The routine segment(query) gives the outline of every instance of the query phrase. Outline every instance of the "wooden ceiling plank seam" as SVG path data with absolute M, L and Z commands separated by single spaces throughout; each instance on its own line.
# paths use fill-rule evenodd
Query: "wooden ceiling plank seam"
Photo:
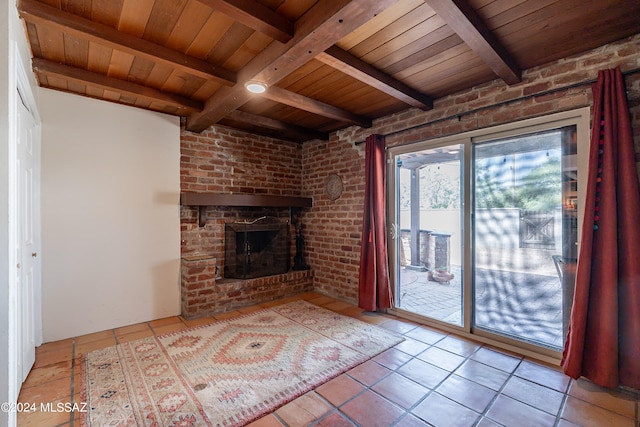
M 222 87 L 217 83 L 211 80 L 207 80 L 196 92 L 192 94 L 192 98 L 204 103 L 208 99 L 216 92 Z
M 40 26 L 36 26 L 43 58 L 59 62 L 64 62 L 65 59 L 64 54 L 64 34 L 60 31 L 48 27 Z
M 483 64 L 483 66 L 477 66 L 463 71 L 457 75 L 462 77 L 473 86 L 481 85 L 496 79 L 491 70 Z M 457 92 L 467 90 L 470 86 L 461 84 L 460 81 L 452 78 L 447 80 L 446 78 L 441 80 L 432 86 L 431 85 L 431 90 L 435 93 L 441 96 L 445 96 L 451 93 L 450 91 Z
M 575 13 L 586 13 L 598 18 L 599 11 L 592 11 L 581 7 L 584 2 L 573 0 L 566 0 L 561 3 L 553 2 L 543 8 L 537 8 L 534 13 L 529 13 L 496 29 L 496 33 L 503 37 L 507 36 L 507 42 L 512 45 L 515 44 L 509 39 L 513 38 L 516 42 L 529 39 L 531 34 L 537 35 L 549 28 L 554 28 L 561 27 L 565 25 L 574 25 L 581 30 L 585 23 L 585 18 L 580 19 L 576 18 Z M 567 11 L 577 11 L 569 18 L 567 18 Z M 617 10 L 612 5 L 607 7 L 603 8 L 603 12 L 610 8 Z
M 91 21 L 98 22 L 113 27 L 117 27 L 122 10 L 123 4 L 123 0 L 93 0 L 91 6 Z
M 57 76 L 51 75 L 47 77 L 49 85 L 49 88 L 60 90 L 65 92 L 69 92 L 68 91 L 67 79 L 63 77 L 62 78 Z
M 89 41 L 81 39 L 69 34 L 64 34 L 63 36 L 65 53 L 65 63 L 74 67 L 87 68 L 88 66 L 88 61 Z
M 133 63 L 135 59 L 135 56 L 119 51 L 114 50 L 112 53 L 111 59 L 108 70 L 106 76 L 113 78 L 117 78 L 123 80 L 128 80 Z
M 234 21 L 229 17 L 217 11 L 214 11 L 209 17 L 186 51 L 188 55 L 196 57 L 200 59 L 206 59 L 219 41 L 234 23 Z
M 294 32 L 294 24 L 290 21 L 276 12 L 261 4 L 253 0 L 197 0 L 204 4 L 225 14 L 249 27 L 266 35 L 284 44 L 288 42 L 293 38 Z
M 429 72 L 420 73 L 415 76 L 415 80 L 427 85 L 432 88 L 442 82 L 453 82 L 460 74 L 473 69 L 478 69 L 482 70 L 486 73 L 490 73 L 491 71 L 485 63 L 477 59 L 474 55 L 473 57 L 457 58 L 455 64 L 441 64 L 441 66 L 435 67 Z
M 61 9 L 69 13 L 80 16 L 86 19 L 91 19 L 91 0 L 61 0 Z
M 159 86 L 149 85 L 148 82 L 150 74 L 156 65 L 152 62 L 140 57 L 135 57 L 131 65 L 127 79 L 136 83 L 141 84 L 152 87 L 161 87 Z
M 392 53 L 400 52 L 404 55 L 409 55 L 414 53 L 422 47 L 428 47 L 429 36 L 434 33 L 438 34 L 442 33 L 442 28 L 448 29 L 452 33 L 454 32 L 449 29 L 444 22 L 439 16 L 435 14 L 415 27 L 409 29 L 403 33 L 385 42 L 366 54 L 359 56 L 365 61 L 375 66 L 376 62 Z M 424 44 L 419 47 L 414 43 L 418 40 L 422 40 Z M 406 48 L 408 46 L 416 50 L 412 51 Z
M 149 108 L 152 103 L 152 102 L 146 99 L 140 98 L 139 97 L 136 101 L 135 106 L 144 109 Z
M 465 42 L 494 72 L 498 76 L 510 85 L 521 82 L 522 71 L 516 62 L 495 35 L 488 28 L 486 24 L 469 4 L 466 0 L 425 0 L 433 9 Z
M 358 57 L 362 57 L 368 54 L 388 41 L 400 36 L 414 28 L 418 27 L 435 14 L 428 4 L 422 3 L 420 6 L 406 14 L 394 22 L 380 29 L 374 34 L 348 50 L 349 52 Z
M 366 0 L 334 0 L 317 3 L 295 23 L 294 38 L 285 45 L 272 43 L 239 72 L 239 81 L 244 82 L 256 78 L 271 87 L 295 69 L 301 66 L 382 11 L 395 4 L 398 0 L 379 0 L 372 4 Z M 247 102 L 251 98 L 241 83 L 232 88 L 224 87 L 206 102 L 204 111 L 190 115 L 187 120 L 187 127 L 190 131 L 201 132 Z
M 175 70 L 174 70 L 160 89 L 161 91 L 179 94 L 192 99 L 192 95 L 203 85 L 206 80 L 190 76 L 187 76 Z
M 364 115 L 375 117 L 374 113 L 375 111 L 374 104 L 385 103 L 392 105 L 400 106 L 404 109 L 407 109 L 406 104 L 396 98 L 390 97 L 382 92 L 374 88 L 373 90 L 365 85 L 359 88 L 355 88 L 347 93 L 344 97 L 340 98 L 341 104 L 351 105 L 356 104 L 360 107 L 353 111 Z
M 416 52 L 407 56 L 400 60 L 392 62 L 387 66 L 381 66 L 385 64 L 383 62 L 380 67 L 381 71 L 393 76 L 397 73 L 425 62 L 432 58 L 440 56 L 444 54 L 450 49 L 454 49 L 464 44 L 464 43 L 457 34 L 453 33 L 451 35 Z M 448 30 L 448 27 L 442 27 Z M 386 64 L 391 61 L 385 61 Z
M 141 38 L 146 28 L 155 0 L 124 0 L 119 22 L 116 27 L 118 30 L 137 37 Z
M 292 107 L 336 120 L 353 124 L 366 128 L 372 127 L 372 123 L 371 119 L 354 114 L 348 111 L 308 97 L 274 86 L 267 89 L 263 96 L 269 99 Z
M 202 108 L 202 103 L 193 100 L 185 97 L 168 93 L 131 82 L 110 77 L 100 74 L 62 64 L 52 62 L 44 59 L 34 58 L 32 64 L 34 72 L 65 79 L 88 85 L 93 85 L 102 88 L 106 91 L 113 91 L 135 96 L 143 97 L 152 101 L 172 105 L 178 107 L 184 113 Z
M 418 7 L 423 4 L 423 0 L 406 0 L 382 12 L 366 23 L 336 43 L 341 49 L 348 51 L 355 46 L 377 33 L 382 28 L 393 23 Z
M 73 81 L 68 81 L 67 86 L 68 90 L 73 93 L 77 94 L 84 95 L 86 96 L 86 92 L 87 86 L 81 83 Z
M 89 42 L 88 58 L 87 65 L 87 69 L 90 71 L 106 74 L 108 73 L 109 66 L 113 50 L 100 44 L 93 42 Z
M 239 70 L 249 62 L 258 53 L 266 48 L 273 40 L 265 34 L 258 32 L 254 32 L 222 65 L 225 68 L 233 70 Z
M 88 87 L 87 85 L 86 95 L 89 97 L 96 99 L 102 99 L 104 94 L 104 90 L 100 88 L 98 88 L 94 86 L 89 85 Z
M 312 60 L 301 67 L 295 70 L 290 74 L 281 80 L 278 85 L 288 90 L 298 92 L 309 86 L 309 77 L 310 77 L 318 73 L 322 73 L 322 68 L 327 66 L 316 60 Z
M 543 8 L 536 8 L 535 13 L 527 13 L 520 18 L 504 25 L 496 30 L 496 34 L 505 40 L 505 44 L 519 61 L 524 68 L 528 68 L 553 61 L 571 55 L 582 49 L 591 49 L 611 41 L 609 37 L 599 37 L 598 29 L 608 34 L 613 25 L 621 36 L 624 17 L 628 17 L 632 28 L 627 35 L 637 33 L 637 24 L 640 13 L 637 6 L 635 20 L 627 7 L 618 7 L 614 4 L 610 3 L 597 9 L 591 8 L 585 8 L 583 3 L 572 0 L 567 0 L 558 5 L 556 1 Z M 555 44 L 560 49 L 538 49 L 543 35 L 547 37 L 553 37 L 559 41 Z M 611 11 L 622 11 L 622 16 L 615 17 L 609 26 L 599 16 L 612 16 Z M 586 22 L 597 22 L 590 32 Z M 586 39 L 583 34 L 590 34 Z M 562 34 L 559 39 L 558 34 Z
M 207 80 L 202 79 L 193 77 L 185 81 L 183 86 L 180 89 L 180 93 L 184 96 L 194 99 L 193 96 L 205 83 Z
M 477 54 L 470 49 L 464 42 L 460 44 L 456 45 L 451 48 L 415 64 L 407 67 L 398 72 L 393 74 L 394 77 L 404 81 L 409 81 L 411 77 L 430 68 L 438 65 L 453 58 L 463 55 L 467 55 L 475 58 L 479 58 Z
M 224 84 L 231 85 L 236 82 L 236 73 L 215 66 L 205 61 L 200 60 L 151 42 L 119 31 L 108 26 L 97 23 L 43 4 L 33 0 L 18 0 L 18 10 L 21 17 L 26 21 L 46 27 L 51 27 L 106 46 L 129 54 L 142 56 L 154 62 L 158 62 L 178 68 L 200 77 L 215 79 Z
M 146 86 L 156 88 L 161 88 L 166 81 L 174 71 L 174 68 L 166 65 L 155 63 L 146 80 L 144 84 Z
M 428 96 L 410 87 L 401 81 L 384 73 L 367 63 L 336 46 L 332 46 L 316 58 L 327 64 L 379 90 L 412 106 L 425 110 L 433 109 L 433 100 Z
M 431 83 L 436 81 L 443 76 L 446 77 L 456 73 L 452 70 L 457 70 L 466 67 L 470 64 L 474 66 L 481 64 L 483 65 L 489 70 L 488 66 L 472 51 L 468 51 L 459 55 L 451 57 L 439 63 L 406 77 L 406 81 L 417 82 L 415 83 L 421 82 L 430 87 Z
M 518 31 L 519 27 L 513 24 L 517 21 L 528 20 L 532 19 L 537 20 L 536 16 L 541 12 L 557 2 L 557 0 L 539 0 L 535 2 L 527 1 L 515 7 L 505 10 L 486 21 L 487 24 L 491 30 L 495 32 L 500 29 L 506 26 L 513 26 L 514 31 Z
M 38 57 L 42 57 L 43 55 L 42 50 L 40 46 L 40 41 L 38 35 L 37 27 L 32 23 L 25 21 L 25 24 L 27 35 L 33 56 Z
M 255 30 L 239 22 L 233 22 L 229 29 L 211 49 L 205 58 L 209 62 L 219 64 L 223 67 L 226 62 L 255 32 Z
M 321 82 L 324 85 L 317 84 L 309 88 L 305 93 L 309 97 L 325 102 L 331 102 L 331 104 L 350 111 L 359 107 L 360 101 L 352 105 L 344 100 L 351 98 L 352 93 L 363 89 L 374 90 L 381 93 L 376 89 L 347 74 L 333 68 L 333 73 L 329 75 L 326 79 Z M 333 88 L 339 88 L 339 90 L 331 89 Z M 357 97 L 355 100 L 358 101 Z
M 255 126 L 263 127 L 269 129 L 302 134 L 308 136 L 308 139 L 317 139 L 328 140 L 328 134 L 316 131 L 269 118 L 263 116 L 259 116 L 244 112 L 240 110 L 235 110 L 228 115 L 229 119 L 241 122 L 249 123 Z
M 142 38 L 155 44 L 165 46 L 170 35 L 177 23 L 189 0 L 156 0 L 152 10 L 144 32 Z
M 193 1 L 189 1 L 181 13 L 180 17 L 173 28 L 166 41 L 165 46 L 171 49 L 181 52 L 186 53 L 196 37 L 214 11 L 198 1 Z

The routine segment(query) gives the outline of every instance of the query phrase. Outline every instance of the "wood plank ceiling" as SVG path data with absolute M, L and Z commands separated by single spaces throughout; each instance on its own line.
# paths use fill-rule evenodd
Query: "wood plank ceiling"
M 520 82 L 522 70 L 578 53 L 640 32 L 640 1 L 636 0 L 17 0 L 18 12 L 23 20 L 33 56 L 33 69 L 40 86 L 90 97 L 185 117 L 187 130 L 200 132 L 215 124 L 292 141 L 326 139 L 330 132 L 352 125 L 371 127 L 371 120 L 412 107 L 431 109 L 434 99 L 498 78 L 511 85 Z M 258 95 L 247 92 L 244 84 L 252 79 L 267 84 L 267 92 Z

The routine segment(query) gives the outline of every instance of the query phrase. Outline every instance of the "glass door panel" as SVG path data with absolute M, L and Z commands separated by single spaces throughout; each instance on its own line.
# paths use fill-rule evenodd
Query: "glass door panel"
M 463 297 L 462 220 L 463 210 L 462 185 L 462 145 L 457 144 L 398 155 L 396 159 L 397 223 L 397 265 L 398 277 L 396 293 L 396 307 L 435 320 L 459 326 L 463 326 Z
M 575 125 L 564 128 L 510 138 L 474 144 L 473 176 L 474 180 L 473 214 L 473 324 L 475 328 L 529 343 L 557 350 L 563 348 L 573 287 L 572 267 L 577 257 L 576 180 L 575 156 L 576 150 Z

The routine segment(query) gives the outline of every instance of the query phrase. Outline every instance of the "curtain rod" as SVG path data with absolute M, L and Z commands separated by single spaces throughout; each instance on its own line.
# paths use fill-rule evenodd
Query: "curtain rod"
M 592 84 L 597 82 L 597 78 L 591 80 L 575 83 L 565 86 L 551 89 L 541 92 L 507 100 L 497 103 L 462 112 L 437 119 L 392 132 L 382 135 L 385 137 L 391 136 L 431 125 L 456 118 L 459 119 L 463 116 L 472 114 L 496 107 L 500 107 L 504 105 L 554 93 L 578 87 Z M 637 68 L 623 72 L 622 73 L 623 76 L 640 73 L 640 68 Z M 361 145 L 367 141 L 358 141 L 353 144 L 356 145 Z

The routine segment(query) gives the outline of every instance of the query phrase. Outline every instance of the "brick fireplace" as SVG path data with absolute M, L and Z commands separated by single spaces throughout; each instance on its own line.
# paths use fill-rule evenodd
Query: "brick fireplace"
M 213 127 L 197 134 L 181 130 L 181 189 L 182 193 L 215 194 L 224 196 L 224 201 L 216 201 L 213 205 L 209 201 L 193 200 L 181 205 L 182 312 L 185 317 L 194 318 L 233 310 L 250 305 L 263 303 L 313 290 L 313 271 L 292 271 L 256 278 L 229 278 L 225 272 L 225 223 L 253 221 L 265 216 L 288 224 L 290 262 L 292 266 L 295 252 L 295 222 L 297 217 L 302 217 L 308 207 L 290 207 L 289 202 L 282 204 L 282 199 L 295 199 L 303 196 L 302 165 L 302 144 L 277 140 L 219 127 Z
M 313 271 L 291 271 L 292 259 L 292 248 L 295 244 L 292 221 L 298 222 L 299 210 L 311 205 L 311 199 L 294 196 L 272 196 L 230 195 L 222 193 L 195 193 L 183 192 L 181 196 L 182 257 L 181 274 L 181 312 L 184 317 L 190 319 L 233 310 L 249 305 L 254 305 L 313 290 Z

